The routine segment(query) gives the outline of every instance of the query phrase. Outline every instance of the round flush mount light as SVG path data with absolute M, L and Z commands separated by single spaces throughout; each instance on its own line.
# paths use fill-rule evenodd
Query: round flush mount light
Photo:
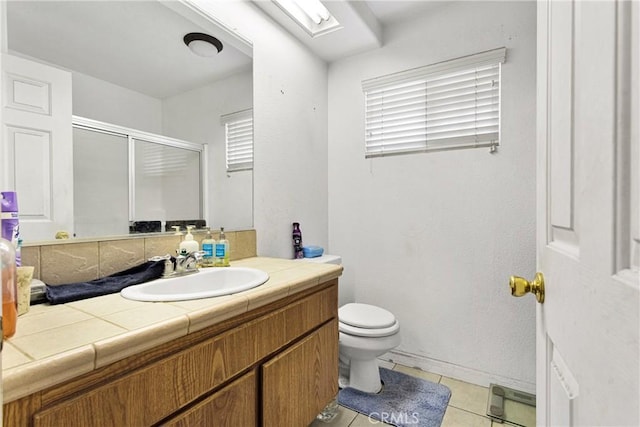
M 223 48 L 222 43 L 216 38 L 210 35 L 202 33 L 189 33 L 184 36 L 183 40 L 190 50 L 197 55 L 205 57 L 211 57 L 217 55 Z

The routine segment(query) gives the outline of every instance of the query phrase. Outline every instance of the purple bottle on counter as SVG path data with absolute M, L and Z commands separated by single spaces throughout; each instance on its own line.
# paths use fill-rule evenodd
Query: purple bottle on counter
M 21 265 L 19 246 L 20 241 L 19 226 L 18 199 L 16 191 L 6 191 L 0 192 L 1 228 L 1 237 L 12 243 L 16 252 L 16 265 L 19 266 Z
M 294 252 L 294 258 L 299 259 L 304 257 L 302 246 L 303 246 L 302 241 L 302 234 L 298 222 L 293 222 L 293 233 L 292 233 Z

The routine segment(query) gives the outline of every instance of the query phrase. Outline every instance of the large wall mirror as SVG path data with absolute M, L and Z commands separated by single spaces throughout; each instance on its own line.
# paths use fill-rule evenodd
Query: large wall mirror
M 252 109 L 252 54 L 250 44 L 230 32 L 220 23 L 212 22 L 187 2 L 131 1 L 12 1 L 6 3 L 6 52 L 2 61 L 4 98 L 14 102 L 5 103 L 2 116 L 6 131 L 3 143 L 11 156 L 2 184 L 2 190 L 18 190 L 21 219 L 21 234 L 25 242 L 52 240 L 56 231 L 65 229 L 80 239 L 125 234 L 133 221 L 166 221 L 204 219 L 211 228 L 244 229 L 253 227 L 253 174 L 251 168 L 227 170 L 224 117 Z M 182 37 L 192 32 L 209 34 L 222 41 L 223 49 L 212 57 L 197 56 L 185 44 Z M 23 121 L 20 108 L 37 117 L 33 122 Z M 31 72 L 44 73 L 44 78 L 33 78 Z M 93 129 L 92 123 L 101 124 L 104 129 Z

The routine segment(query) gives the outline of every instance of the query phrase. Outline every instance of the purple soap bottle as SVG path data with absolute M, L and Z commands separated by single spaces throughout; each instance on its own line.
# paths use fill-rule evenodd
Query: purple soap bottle
M 302 235 L 299 224 L 298 222 L 293 222 L 293 233 L 292 233 L 294 252 L 294 258 L 299 259 L 304 257 L 302 246 Z
M 13 191 L 0 192 L 0 197 L 1 237 L 11 242 L 16 252 L 15 257 L 17 267 L 21 265 L 20 251 L 21 241 L 19 229 L 19 223 L 18 200 L 17 193 Z

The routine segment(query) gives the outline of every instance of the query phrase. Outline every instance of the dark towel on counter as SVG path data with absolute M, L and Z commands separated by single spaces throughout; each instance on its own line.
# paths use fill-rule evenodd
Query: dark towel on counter
M 48 301 L 52 304 L 60 304 L 109 294 L 118 292 L 128 286 L 142 283 L 162 277 L 164 269 L 164 260 L 160 261 L 148 261 L 135 267 L 102 278 L 89 281 L 54 286 L 46 285 L 46 296 Z

